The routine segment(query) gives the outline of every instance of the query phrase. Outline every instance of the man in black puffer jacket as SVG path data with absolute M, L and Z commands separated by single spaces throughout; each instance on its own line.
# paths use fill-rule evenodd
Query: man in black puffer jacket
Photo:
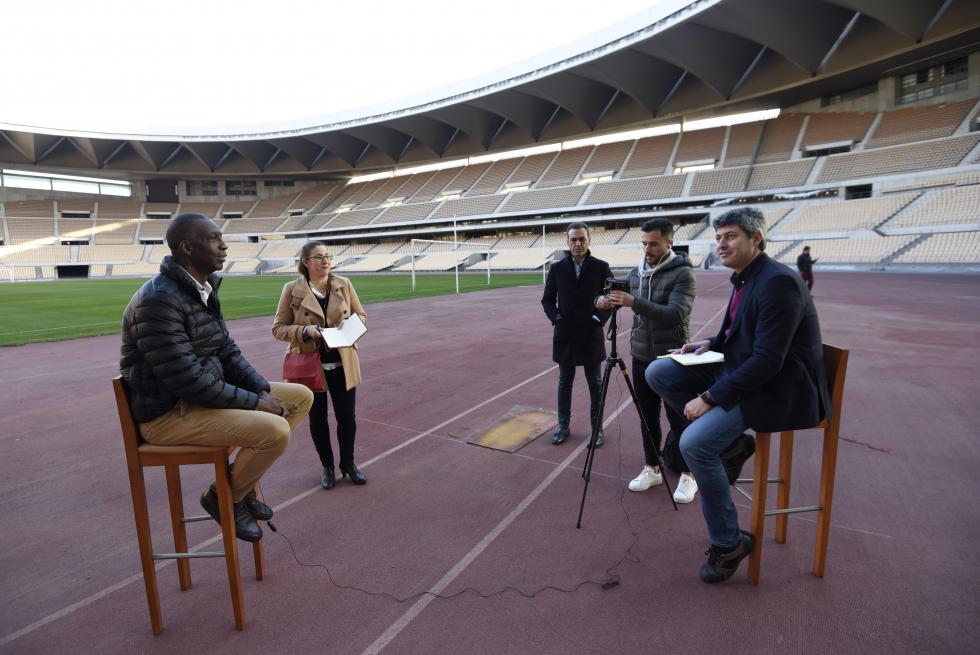
M 229 333 L 222 316 L 217 294 L 221 279 L 215 272 L 222 269 L 227 248 L 217 225 L 205 216 L 184 213 L 171 221 L 166 236 L 172 255 L 164 259 L 159 272 L 136 292 L 124 312 L 120 368 L 127 385 L 132 412 L 144 440 L 157 445 L 189 445 L 234 446 L 241 448 L 230 470 L 237 537 L 246 541 L 258 541 L 262 533 L 254 519 L 269 520 L 273 511 L 256 497 L 254 486 L 287 446 L 291 431 L 308 412 L 313 400 L 312 392 L 302 385 L 267 382 L 245 359 Z M 220 521 L 219 507 L 214 484 L 202 496 L 201 505 L 216 521 Z
M 646 221 L 641 227 L 644 256 L 639 266 L 629 273 L 630 293 L 614 291 L 597 303 L 600 309 L 612 309 L 624 306 L 631 308 L 634 316 L 630 342 L 632 361 L 632 373 L 639 406 L 649 430 L 641 430 L 645 456 L 645 467 L 629 485 L 630 490 L 640 492 L 662 483 L 663 479 L 654 447 L 661 448 L 662 431 L 660 423 L 661 398 L 648 385 L 645 378 L 646 367 L 658 357 L 682 346 L 689 340 L 689 320 L 696 291 L 696 284 L 691 263 L 684 253 L 672 251 L 674 227 L 670 220 L 659 218 Z M 681 476 L 674 493 L 675 502 L 690 503 L 697 492 L 697 485 L 677 449 L 677 442 L 687 422 L 668 406 L 665 411 L 674 439 L 667 438 L 675 457 L 664 456 L 665 463 Z

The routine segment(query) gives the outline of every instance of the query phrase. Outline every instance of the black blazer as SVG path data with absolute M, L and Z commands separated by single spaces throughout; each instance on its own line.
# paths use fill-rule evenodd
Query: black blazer
M 603 291 L 605 280 L 612 275 L 607 263 L 586 253 L 580 276 L 576 279 L 574 262 L 570 254 L 552 266 L 548 274 L 541 303 L 547 316 L 554 326 L 553 345 L 553 362 L 575 366 L 598 363 L 606 357 L 602 328 L 609 316 L 608 312 L 601 312 L 595 308 L 595 300 Z
M 748 426 L 758 431 L 770 432 L 811 428 L 829 415 L 830 401 L 822 355 L 822 343 L 818 319 L 811 295 L 799 275 L 762 253 L 739 275 L 732 275 L 735 284 L 744 284 L 744 293 L 733 321 L 730 338 L 724 337 L 730 323 L 727 311 L 719 333 L 712 340 L 712 349 L 725 353 L 725 374 L 707 391 L 718 404 L 727 409 L 739 403 Z

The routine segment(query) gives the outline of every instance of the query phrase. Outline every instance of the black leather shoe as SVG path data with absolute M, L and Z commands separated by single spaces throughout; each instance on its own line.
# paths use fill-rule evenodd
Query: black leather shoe
M 342 477 L 348 477 L 354 485 L 362 485 L 366 484 L 367 480 L 363 473 L 361 473 L 353 463 L 349 465 L 340 467 Z
M 722 462 L 730 485 L 734 485 L 736 481 L 739 477 L 744 464 L 754 453 L 755 449 L 755 441 L 753 437 L 746 433 L 742 433 L 721 455 Z
M 567 439 L 569 435 L 569 431 L 567 427 L 558 427 L 555 432 L 553 436 L 552 443 L 555 445 L 560 445 L 564 443 Z
M 721 582 L 730 578 L 736 571 L 742 559 L 748 556 L 754 551 L 755 539 L 751 533 L 741 530 L 740 535 L 740 543 L 733 551 L 726 553 L 721 552 L 717 546 L 712 544 L 706 552 L 709 560 L 700 568 L 700 576 L 703 581 L 710 584 Z
M 257 498 L 254 488 L 245 497 L 243 501 L 250 515 L 257 520 L 268 521 L 273 518 L 273 509 Z
M 256 542 L 262 539 L 262 531 L 249 512 L 244 501 L 234 504 L 234 522 L 237 538 L 247 542 Z M 217 495 L 213 488 L 209 488 L 201 497 L 200 502 L 205 511 L 220 525 L 220 513 Z
M 323 468 L 323 474 L 321 480 L 321 486 L 327 490 L 332 489 L 335 485 L 336 481 L 334 468 L 331 466 Z

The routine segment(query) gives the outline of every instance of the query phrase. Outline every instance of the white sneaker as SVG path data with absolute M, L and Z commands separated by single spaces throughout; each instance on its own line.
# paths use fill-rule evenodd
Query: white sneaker
M 631 491 L 638 492 L 644 491 L 653 486 L 660 485 L 663 481 L 663 477 L 658 467 L 645 466 L 640 474 L 628 484 Z
M 673 497 L 677 503 L 689 503 L 693 501 L 698 490 L 698 486 L 694 478 L 689 473 L 683 473 L 680 477 L 677 487 L 674 492 Z

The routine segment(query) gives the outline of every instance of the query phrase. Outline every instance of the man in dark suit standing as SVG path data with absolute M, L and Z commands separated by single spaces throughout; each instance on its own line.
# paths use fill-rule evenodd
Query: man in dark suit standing
M 681 351 L 701 353 L 711 350 L 724 353 L 724 364 L 683 366 L 667 358 L 656 361 L 646 370 L 647 381 L 664 400 L 691 422 L 681 435 L 680 448 L 702 492 L 702 508 L 711 541 L 707 559 L 700 572 L 702 580 L 711 584 L 728 579 L 737 569 L 739 562 L 753 551 L 756 537 L 740 529 L 721 455 L 747 428 L 765 432 L 814 428 L 831 408 L 822 357 L 822 343 L 816 309 L 803 280 L 786 266 L 765 255 L 765 221 L 760 211 L 749 207 L 729 211 L 714 220 L 717 253 L 724 266 L 734 270 L 731 280 L 734 288 L 719 332 L 715 337 L 683 346 Z
M 554 327 L 553 346 L 553 361 L 559 365 L 558 406 L 558 424 L 552 443 L 559 445 L 565 442 L 569 435 L 572 390 L 576 366 L 584 366 L 591 397 L 591 418 L 593 424 L 600 411 L 599 402 L 601 380 L 600 365 L 606 355 L 602 327 L 609 313 L 600 311 L 595 306 L 597 298 L 602 295 L 606 279 L 612 276 L 608 263 L 592 256 L 589 251 L 590 236 L 587 225 L 576 221 L 567 227 L 569 255 L 551 267 L 546 280 L 542 303 L 545 313 Z M 601 424 L 595 446 L 600 447 L 604 441 Z

